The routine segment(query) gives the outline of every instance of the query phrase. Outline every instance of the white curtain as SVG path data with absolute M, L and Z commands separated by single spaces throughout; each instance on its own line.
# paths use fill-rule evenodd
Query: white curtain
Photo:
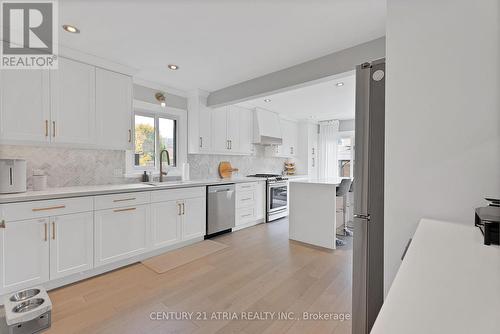
M 318 150 L 319 156 L 318 175 L 320 179 L 333 178 L 338 178 L 337 146 L 337 141 L 339 129 L 339 120 L 333 120 L 331 121 L 320 122 L 319 141 Z

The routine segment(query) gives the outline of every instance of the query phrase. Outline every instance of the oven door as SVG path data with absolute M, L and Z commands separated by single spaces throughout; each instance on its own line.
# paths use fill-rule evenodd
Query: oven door
M 267 208 L 269 213 L 281 210 L 286 210 L 288 202 L 288 186 L 287 182 L 280 182 L 274 183 L 269 184 L 268 189 L 268 206 Z

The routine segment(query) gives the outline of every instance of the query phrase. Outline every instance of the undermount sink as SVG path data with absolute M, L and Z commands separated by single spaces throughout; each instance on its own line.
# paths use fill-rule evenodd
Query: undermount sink
M 178 183 L 182 182 L 182 177 L 177 175 L 173 176 L 168 176 L 168 175 L 163 177 L 163 181 L 157 181 L 147 182 L 143 183 L 145 184 L 153 186 L 159 186 L 163 184 L 168 185 L 166 184 Z

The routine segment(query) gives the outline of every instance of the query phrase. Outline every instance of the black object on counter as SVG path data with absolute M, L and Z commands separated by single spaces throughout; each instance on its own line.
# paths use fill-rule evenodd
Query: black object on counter
M 495 244 L 496 245 L 500 245 L 500 207 L 491 205 L 490 206 L 484 207 L 476 208 L 475 213 L 475 226 L 479 227 L 482 232 L 484 236 L 484 244 L 487 245 Z
M 149 181 L 149 176 L 145 170 L 142 176 L 142 182 L 149 182 L 150 180 Z

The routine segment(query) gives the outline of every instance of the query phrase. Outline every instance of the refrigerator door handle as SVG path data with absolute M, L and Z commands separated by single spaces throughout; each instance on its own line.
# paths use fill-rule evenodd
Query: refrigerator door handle
M 368 214 L 369 215 L 358 214 L 354 214 L 354 216 L 352 217 L 360 219 L 367 220 L 369 221 L 371 218 L 372 217 Z

